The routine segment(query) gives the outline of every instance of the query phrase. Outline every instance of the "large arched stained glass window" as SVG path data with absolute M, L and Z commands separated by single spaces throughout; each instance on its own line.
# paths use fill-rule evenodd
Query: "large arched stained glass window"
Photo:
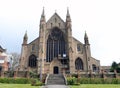
M 77 58 L 75 62 L 75 69 L 78 70 L 83 70 L 83 63 L 82 59 L 78 58 Z
M 47 41 L 47 48 L 46 55 L 47 53 L 46 57 L 46 61 L 49 62 L 51 62 L 54 58 L 59 56 L 59 54 L 62 58 L 64 53 L 65 54 L 66 54 L 65 45 L 65 40 L 63 34 L 63 32 L 59 29 L 56 27 L 54 28 L 53 29 L 49 35 Z
M 37 65 L 37 57 L 35 55 L 31 55 L 29 58 L 29 64 L 28 62 L 29 67 L 36 67 Z

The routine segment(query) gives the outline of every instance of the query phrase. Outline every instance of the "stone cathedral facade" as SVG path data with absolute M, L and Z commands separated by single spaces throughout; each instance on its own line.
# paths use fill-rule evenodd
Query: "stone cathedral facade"
M 66 19 L 66 21 L 62 20 L 60 16 L 55 12 L 51 18 L 47 21 L 46 21 L 44 12 L 44 8 L 43 10 L 40 21 L 39 30 L 39 35 L 36 39 L 29 43 L 26 41 L 28 41 L 28 37 L 26 32 L 23 39 L 21 54 L 19 69 L 21 71 L 32 71 L 37 73 L 38 74 L 42 73 L 43 74 L 60 74 L 64 72 L 69 74 L 69 73 L 73 74 L 78 72 L 76 71 L 87 72 L 90 70 L 94 72 L 99 72 L 100 68 L 100 61 L 92 57 L 91 54 L 90 46 L 88 37 L 86 33 L 85 32 L 84 39 L 84 43 L 81 42 L 72 36 L 72 27 L 71 18 L 69 12 L 69 10 L 67 10 Z

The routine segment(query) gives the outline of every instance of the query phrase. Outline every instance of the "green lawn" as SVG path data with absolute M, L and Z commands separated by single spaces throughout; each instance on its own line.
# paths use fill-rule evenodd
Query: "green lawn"
M 32 86 L 29 84 L 1 84 L 0 82 L 0 88 L 41 88 L 38 86 Z
M 120 88 L 120 83 L 119 85 L 111 84 L 82 84 L 79 86 L 70 86 L 70 88 Z M 0 84 L 0 88 L 42 88 L 38 86 L 32 86 L 29 84 Z
M 79 86 L 69 86 L 72 88 L 120 88 L 120 84 L 115 84 L 117 85 L 113 84 L 82 84 Z

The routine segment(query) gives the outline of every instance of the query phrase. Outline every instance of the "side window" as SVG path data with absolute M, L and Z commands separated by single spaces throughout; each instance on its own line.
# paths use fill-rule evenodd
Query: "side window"
M 77 44 L 77 51 L 81 51 L 81 49 L 80 44 Z
M 35 44 L 33 44 L 32 47 L 32 51 L 36 50 L 35 49 Z

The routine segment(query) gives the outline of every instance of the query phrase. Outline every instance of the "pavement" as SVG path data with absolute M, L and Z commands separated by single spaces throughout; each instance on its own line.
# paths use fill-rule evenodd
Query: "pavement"
M 42 87 L 43 88 L 71 88 L 65 85 L 47 85 Z

